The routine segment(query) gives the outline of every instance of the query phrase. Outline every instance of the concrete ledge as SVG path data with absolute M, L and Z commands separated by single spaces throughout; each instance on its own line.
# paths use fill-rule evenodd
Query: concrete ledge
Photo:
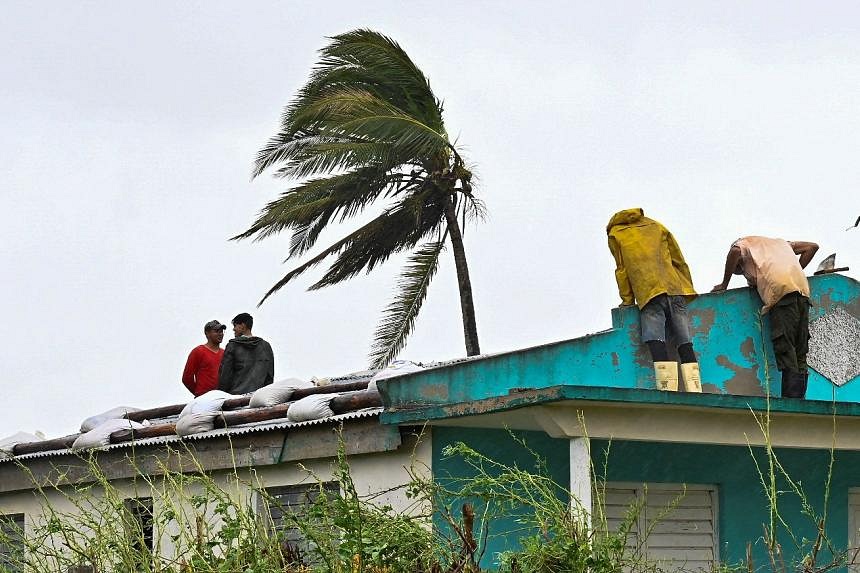
M 518 392 L 506 397 L 445 406 L 432 406 L 389 412 L 383 415 L 383 423 L 411 423 L 423 421 L 431 425 L 482 428 L 507 428 L 518 430 L 542 431 L 555 438 L 583 437 L 639 441 L 762 446 L 769 442 L 773 447 L 860 450 L 860 404 L 706 394 L 669 393 L 652 390 L 560 386 L 551 388 Z M 769 439 L 765 439 L 762 427 L 769 412 Z

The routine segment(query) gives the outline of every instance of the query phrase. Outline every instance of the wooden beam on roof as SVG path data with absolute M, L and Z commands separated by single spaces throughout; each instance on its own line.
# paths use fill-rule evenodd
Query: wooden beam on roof
M 15 456 L 46 451 L 59 450 L 71 448 L 73 443 L 79 434 L 69 436 L 34 442 L 19 443 L 13 446 L 12 451 Z
M 139 429 L 126 429 L 115 431 L 110 434 L 110 443 L 115 444 L 135 440 L 140 440 L 148 438 L 170 436 L 176 435 L 176 423 L 162 424 L 149 426 Z
M 185 406 L 185 404 L 178 404 L 172 405 L 141 410 L 134 412 L 127 412 L 124 418 L 137 422 L 143 422 L 144 420 L 162 418 L 176 415 L 180 413 Z
M 146 409 L 127 413 L 124 418 L 137 422 L 154 419 L 176 416 L 185 408 L 187 404 L 176 404 L 172 405 Z M 222 408 L 226 410 L 242 408 L 248 406 L 250 399 L 250 395 L 228 399 L 223 403 Z
M 215 427 L 219 428 L 259 422 L 277 419 L 286 417 L 290 404 L 290 402 L 269 407 L 247 409 L 245 410 L 221 412 L 215 419 Z
M 296 400 L 310 395 L 348 392 L 368 389 L 369 381 L 365 380 L 356 382 L 333 384 L 325 386 L 298 389 L 292 393 L 292 399 Z
M 358 391 L 341 395 L 336 397 L 331 401 L 330 406 L 332 410 L 335 414 L 341 414 L 366 408 L 377 407 L 382 407 L 381 394 L 377 391 Z

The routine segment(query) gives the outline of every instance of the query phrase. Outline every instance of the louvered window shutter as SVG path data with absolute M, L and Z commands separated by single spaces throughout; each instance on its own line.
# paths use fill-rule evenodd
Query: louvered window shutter
M 669 571 L 710 571 L 718 564 L 717 505 L 717 492 L 715 487 L 705 486 L 690 486 L 663 484 L 650 484 L 635 486 L 611 483 L 605 488 L 604 509 L 608 530 L 616 533 L 624 522 L 630 508 L 635 505 L 642 505 L 637 518 L 631 525 L 627 545 L 631 550 L 639 544 L 642 537 L 647 534 L 643 549 L 648 560 L 658 562 L 663 569 Z

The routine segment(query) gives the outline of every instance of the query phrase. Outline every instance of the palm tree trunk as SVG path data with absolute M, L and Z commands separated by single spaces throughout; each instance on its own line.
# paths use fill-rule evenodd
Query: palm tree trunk
M 457 218 L 453 195 L 448 195 L 446 199 L 445 214 L 453 250 L 459 290 L 466 350 L 467 356 L 474 356 L 480 354 L 471 284 L 462 235 Z

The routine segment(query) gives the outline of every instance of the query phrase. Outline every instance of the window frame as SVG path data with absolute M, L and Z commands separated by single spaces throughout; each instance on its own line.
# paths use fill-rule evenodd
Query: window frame
M 145 547 L 150 553 L 154 553 L 155 549 L 155 518 L 153 497 L 131 497 L 123 500 L 123 504 L 131 519 L 135 521 L 140 528 L 143 543 Z M 139 551 L 143 551 L 144 547 L 140 543 L 141 539 L 136 538 L 132 540 L 135 548 Z
M 303 554 L 306 562 L 310 549 L 310 541 L 304 538 L 298 528 L 290 526 L 284 523 L 283 516 L 288 513 L 297 513 L 303 508 L 314 502 L 320 494 L 320 485 L 325 493 L 341 496 L 340 482 L 332 481 L 302 483 L 262 487 L 257 493 L 257 504 L 258 517 L 264 521 L 268 530 L 281 536 L 282 541 L 297 549 Z M 288 495 L 297 495 L 302 497 L 301 503 L 281 503 L 276 506 L 278 513 L 277 517 L 272 514 L 272 500 L 279 500 Z
M 11 573 L 17 573 L 24 570 L 13 563 L 11 559 L 17 559 L 19 562 L 23 560 L 26 552 L 26 547 L 24 538 L 26 533 L 26 515 L 22 512 L 16 513 L 0 513 L 0 528 L 9 538 L 12 542 L 18 541 L 14 544 L 0 543 L 0 565 Z

